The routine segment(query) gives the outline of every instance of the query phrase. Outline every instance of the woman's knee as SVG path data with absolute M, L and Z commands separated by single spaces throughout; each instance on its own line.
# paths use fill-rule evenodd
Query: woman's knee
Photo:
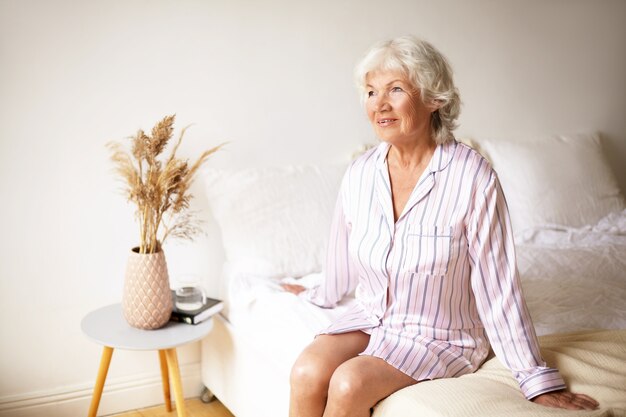
M 364 401 L 366 396 L 364 395 L 367 382 L 363 380 L 362 376 L 346 367 L 339 367 L 333 374 L 330 380 L 328 391 L 329 400 L 336 401 L 343 403 L 352 404 Z
M 292 367 L 290 377 L 290 382 L 292 390 L 303 389 L 311 393 L 322 392 L 327 392 L 330 378 L 333 370 L 329 369 L 328 365 L 324 363 L 324 361 L 317 357 L 304 352 L 296 361 Z

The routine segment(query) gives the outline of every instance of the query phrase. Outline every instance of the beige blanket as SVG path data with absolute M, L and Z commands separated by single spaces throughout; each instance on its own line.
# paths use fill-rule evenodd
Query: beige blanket
M 587 416 L 626 416 L 626 330 L 607 331 L 591 331 L 544 336 L 539 338 L 543 356 L 548 365 L 559 369 L 571 391 L 588 394 L 600 402 L 600 409 L 592 411 L 572 411 L 549 408 L 535 404 L 525 399 L 510 371 L 495 358 L 488 360 L 476 373 L 452 379 L 446 379 L 423 382 L 399 391 L 376 405 L 373 417 L 441 417 L 445 416 L 466 417 L 472 416 L 489 417 L 515 416 L 524 417 Z

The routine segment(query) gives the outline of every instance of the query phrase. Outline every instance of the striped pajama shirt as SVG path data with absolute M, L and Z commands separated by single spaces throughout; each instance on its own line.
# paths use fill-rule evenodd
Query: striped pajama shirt
M 333 307 L 348 293 L 355 292 L 356 304 L 322 334 L 336 334 L 359 330 L 371 335 L 369 343 L 362 354 L 380 358 L 418 381 L 458 376 L 476 371 L 488 355 L 490 344 L 500 361 L 512 371 L 527 399 L 546 392 L 566 388 L 557 369 L 548 368 L 541 357 L 535 332 L 520 289 L 512 231 L 505 200 L 495 172 L 484 158 L 466 145 L 451 141 L 437 146 L 428 166 L 417 183 L 400 217 L 394 221 L 390 183 L 386 158 L 390 146 L 383 142 L 354 161 L 344 176 L 331 228 L 325 282 L 318 287 L 303 292 L 301 296 L 321 307 Z

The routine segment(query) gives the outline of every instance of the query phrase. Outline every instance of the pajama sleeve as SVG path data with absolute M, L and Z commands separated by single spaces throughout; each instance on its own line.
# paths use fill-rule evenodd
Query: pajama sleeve
M 542 358 L 533 325 L 523 297 L 517 267 L 513 235 L 506 202 L 495 172 L 489 167 L 478 180 L 467 226 L 468 247 L 471 267 L 471 285 L 476 301 L 478 312 L 496 356 L 510 369 L 517 380 L 523 393 L 528 400 L 541 394 L 566 388 L 558 370 L 547 367 Z
M 330 308 L 335 307 L 340 300 L 355 289 L 357 282 L 357 277 L 356 270 L 351 261 L 348 249 L 348 241 L 350 233 L 350 225 L 345 216 L 343 192 L 341 192 L 337 201 L 332 222 L 327 251 L 327 255 L 324 280 L 320 286 L 302 292 L 300 296 L 312 303 L 321 307 Z

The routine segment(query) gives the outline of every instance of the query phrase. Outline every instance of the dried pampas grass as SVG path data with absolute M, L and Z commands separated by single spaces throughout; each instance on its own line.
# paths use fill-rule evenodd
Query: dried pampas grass
M 135 136 L 130 137 L 132 143 L 130 153 L 119 142 L 111 142 L 106 145 L 111 151 L 111 158 L 115 165 L 115 169 L 127 185 L 125 193 L 130 201 L 137 205 L 136 215 L 140 226 L 140 253 L 157 253 L 167 238 L 171 237 L 175 238 L 190 239 L 201 230 L 194 216 L 188 212 L 191 195 L 189 190 L 198 169 L 205 163 L 209 156 L 221 148 L 223 144 L 206 151 L 190 166 L 189 161 L 176 158 L 176 153 L 182 141 L 186 128 L 182 130 L 169 156 L 165 159 L 159 158 L 167 146 L 173 135 L 175 114 L 164 118 L 153 127 L 150 136 L 140 129 Z

